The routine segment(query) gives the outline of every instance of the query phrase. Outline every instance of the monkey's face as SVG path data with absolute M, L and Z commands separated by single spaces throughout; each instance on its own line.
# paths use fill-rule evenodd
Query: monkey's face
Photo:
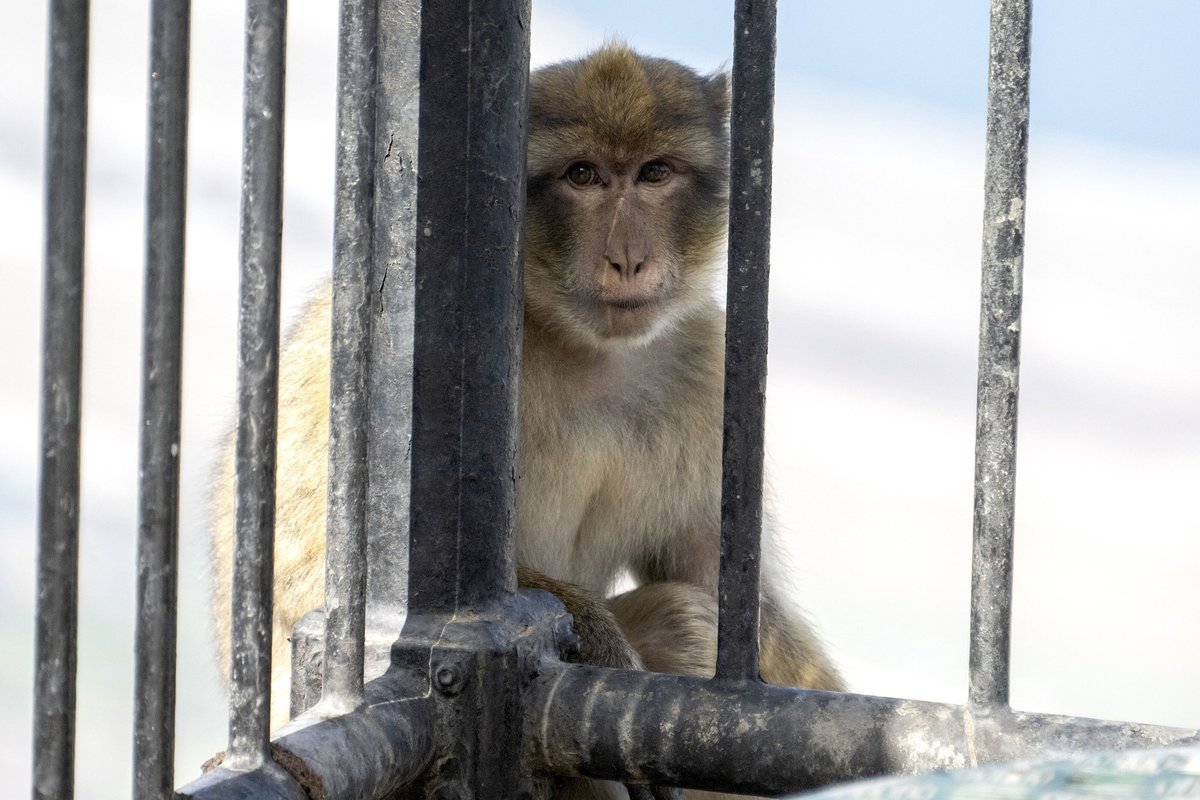
M 726 126 L 727 94 L 724 77 L 704 78 L 671 61 L 641 58 L 622 46 L 611 46 L 583 60 L 549 67 L 532 76 L 526 238 L 526 305 L 528 318 L 583 342 L 602 345 L 646 342 L 710 298 L 716 257 L 725 233 L 727 139 Z

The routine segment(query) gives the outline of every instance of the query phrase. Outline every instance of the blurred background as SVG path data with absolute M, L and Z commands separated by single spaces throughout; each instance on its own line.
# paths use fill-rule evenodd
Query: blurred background
M 984 1 L 786 0 L 780 4 L 768 446 L 776 513 L 796 591 L 856 691 L 955 702 L 966 697 L 974 416 L 988 15 Z M 1022 709 L 1198 727 L 1200 705 L 1200 366 L 1200 5 L 1190 0 L 1055 0 L 1035 9 L 1013 647 L 1013 705 Z M 93 0 L 85 325 L 77 774 L 80 798 L 128 797 L 130 781 L 137 455 L 148 9 L 146 0 Z M 224 705 L 211 650 L 204 508 L 212 461 L 233 414 L 243 6 L 218 0 L 194 5 L 184 397 L 177 776 L 184 783 L 225 742 Z M 46 14 L 41 3 L 0 4 L 0 615 L 0 770 L 19 787 L 28 787 L 31 755 Z M 285 320 L 331 268 L 336 3 L 295 3 L 289 19 L 284 256 Z M 533 19 L 534 65 L 582 54 L 611 37 L 708 72 L 729 67 L 733 41 L 730 3 L 536 0 Z

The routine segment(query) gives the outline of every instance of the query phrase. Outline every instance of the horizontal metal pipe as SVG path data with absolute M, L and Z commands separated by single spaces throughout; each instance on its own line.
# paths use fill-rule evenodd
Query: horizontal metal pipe
M 981 301 L 978 370 L 972 586 L 969 668 L 969 700 L 972 704 L 1004 706 L 1008 704 L 1014 525 L 1015 478 L 1029 94 L 1031 0 L 993 0 L 991 24 Z
M 392 671 L 366 685 L 364 706 L 353 713 L 327 718 L 317 709 L 305 713 L 280 730 L 270 746 L 271 759 L 255 769 L 242 771 L 221 766 L 176 792 L 176 797 L 198 800 L 230 800 L 237 798 L 292 800 L 319 798 L 323 800 L 356 800 L 385 797 L 413 781 L 425 768 L 433 754 L 434 699 L 424 694 L 429 684 L 422 682 L 418 688 L 407 684 L 399 671 Z
M 312 795 L 308 794 L 297 780 L 284 769 L 273 762 L 268 761 L 262 766 L 251 771 L 236 771 L 224 766 L 211 770 L 174 793 L 175 800 L 312 800 Z
M 85 0 L 51 0 L 45 182 L 45 240 L 41 406 L 41 456 L 39 492 L 33 748 L 33 797 L 69 800 L 73 796 L 77 651 L 80 413 L 88 90 L 89 3 Z
M 1070 753 L 1082 750 L 1109 750 L 1200 742 L 1196 731 L 1001 710 L 983 713 L 964 706 L 859 695 L 817 692 L 744 681 L 721 681 L 570 665 L 549 671 L 533 685 L 525 730 L 528 766 L 541 773 L 590 776 L 723 791 L 775 794 L 805 790 L 837 781 L 880 775 L 960 768 L 984 763 Z
M 727 312 L 725 355 L 723 467 L 717 675 L 723 678 L 758 677 L 759 600 L 762 515 L 769 258 L 776 35 L 776 0 L 739 0 L 736 4 L 732 96 Z

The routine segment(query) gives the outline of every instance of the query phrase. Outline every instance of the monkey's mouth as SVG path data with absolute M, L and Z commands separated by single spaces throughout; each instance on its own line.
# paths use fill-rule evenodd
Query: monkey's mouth
M 610 308 L 622 310 L 636 310 L 652 306 L 658 303 L 658 297 L 649 297 L 645 298 L 633 298 L 611 299 L 605 299 L 601 301 L 604 305 Z

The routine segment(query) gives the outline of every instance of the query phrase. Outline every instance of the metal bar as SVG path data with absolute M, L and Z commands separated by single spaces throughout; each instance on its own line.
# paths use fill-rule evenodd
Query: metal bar
M 73 798 L 77 641 L 79 468 L 85 187 L 86 179 L 89 6 L 87 0 L 50 0 L 49 85 L 47 120 L 45 263 L 41 405 L 41 454 L 35 659 L 33 770 L 33 797 L 60 800 Z
M 221 766 L 180 789 L 175 798 L 201 800 L 227 800 L 233 798 L 296 800 L 319 798 L 326 800 L 357 800 L 395 796 L 392 792 L 412 782 L 422 773 L 434 753 L 433 733 L 435 729 L 434 699 L 424 692 L 412 698 L 413 689 L 396 670 L 365 686 L 365 707 L 353 713 L 330 718 L 317 711 L 307 713 L 283 727 L 271 747 L 273 759 L 250 771 L 238 771 Z
M 412 366 L 416 199 L 417 107 L 419 72 L 420 0 L 396 0 L 379 6 L 375 111 L 375 211 L 372 288 L 375 293 L 370 326 L 368 477 L 367 519 L 369 528 L 367 602 L 369 627 L 390 630 L 389 643 L 397 637 L 407 601 L 411 443 Z
M 247 5 L 241 241 L 241 296 L 239 318 L 239 361 L 236 448 L 235 551 L 233 561 L 233 600 L 229 754 L 227 763 L 234 769 L 251 769 L 267 761 L 270 712 L 275 465 L 278 376 L 284 74 L 286 0 L 249 0 Z
M 721 548 L 717 678 L 757 678 L 759 673 L 758 637 L 765 403 L 775 55 L 776 49 L 776 0 L 737 0 L 732 88 L 729 245 L 725 369 Z
M 413 377 L 413 443 L 409 609 L 444 610 L 485 607 L 516 588 L 513 531 L 521 309 L 529 2 L 525 0 L 474 0 L 467 5 L 447 0 L 425 0 L 422 5 L 416 314 Z
M 727 682 L 571 665 L 557 668 L 535 681 L 526 718 L 526 759 L 531 769 L 546 774 L 585 775 L 623 781 L 640 781 L 702 789 L 774 795 L 808 789 L 834 782 L 885 774 L 907 774 L 1077 752 L 1200 743 L 1196 731 L 993 709 L 984 714 L 969 706 L 803 690 L 751 682 Z
M 188 108 L 190 0 L 157 0 L 152 4 L 147 185 L 147 214 L 139 484 L 140 503 L 135 661 L 134 794 L 136 798 L 167 798 L 174 786 L 174 756 L 181 359 L 186 194 L 186 165 Z
M 1025 199 L 1028 132 L 1031 0 L 994 0 L 991 7 L 991 37 L 989 81 L 977 410 L 969 691 L 971 704 L 1004 706 L 1008 704 L 1013 543 L 1014 499 Z
M 367 370 L 369 337 L 374 194 L 375 56 L 377 16 L 375 0 L 342 0 L 339 44 L 338 123 L 331 361 L 329 472 L 325 596 L 325 647 L 322 700 L 330 706 L 349 711 L 362 700 L 365 628 L 367 449 Z

